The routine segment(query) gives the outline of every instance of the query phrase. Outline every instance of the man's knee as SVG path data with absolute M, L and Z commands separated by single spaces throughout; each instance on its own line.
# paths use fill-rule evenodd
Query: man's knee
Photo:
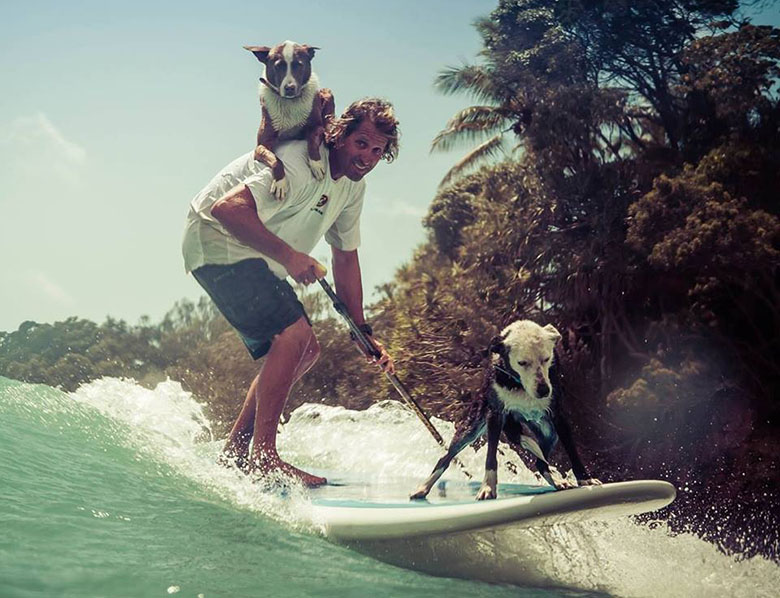
M 318 342 L 311 327 L 305 317 L 302 317 L 279 334 L 274 342 L 292 346 L 297 353 L 303 358 L 305 358 L 313 363 L 319 355 L 320 349 Z
M 311 367 L 317 360 L 320 354 L 320 345 L 311 327 L 307 325 L 308 333 L 309 333 L 306 342 L 304 352 L 302 353 L 301 360 L 302 365 L 307 369 Z
M 317 360 L 320 354 L 320 346 L 318 341 L 312 330 L 306 355 L 308 360 L 312 365 Z

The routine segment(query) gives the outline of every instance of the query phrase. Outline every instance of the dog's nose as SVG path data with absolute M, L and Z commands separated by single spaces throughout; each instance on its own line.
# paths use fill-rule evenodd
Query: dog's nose
M 286 96 L 291 96 L 295 94 L 296 92 L 296 86 L 293 84 L 289 84 L 284 87 L 284 92 Z
M 545 398 L 549 395 L 550 391 L 550 387 L 545 383 L 543 383 L 537 386 L 537 396 L 541 399 Z

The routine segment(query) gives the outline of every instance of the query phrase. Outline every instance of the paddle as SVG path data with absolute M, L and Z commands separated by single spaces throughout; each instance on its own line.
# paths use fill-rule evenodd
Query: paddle
M 333 290 L 323 275 L 318 281 L 325 292 L 331 300 L 335 309 L 344 319 L 358 344 L 364 353 L 375 358 L 381 357 L 381 353 L 356 324 L 349 314 L 345 305 Z M 424 424 L 431 433 L 434 438 L 443 448 L 447 448 L 444 440 L 432 423 L 395 374 L 384 371 L 385 375 L 408 406 Z M 468 479 L 473 479 L 461 462 L 455 459 L 461 469 Z

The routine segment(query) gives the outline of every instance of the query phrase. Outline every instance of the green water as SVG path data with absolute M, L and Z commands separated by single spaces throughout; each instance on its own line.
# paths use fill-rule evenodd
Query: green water
M 103 596 L 369 596 L 537 596 L 553 594 L 461 580 L 436 578 L 387 565 L 332 544 L 315 535 L 297 532 L 259 513 L 236 506 L 133 447 L 126 427 L 48 387 L 24 385 L 0 378 L 0 595 L 4 597 Z
M 501 597 L 627 596 L 773 596 L 778 584 L 778 567 L 766 561 L 729 559 L 698 539 L 640 527 L 629 521 L 575 528 L 557 527 L 513 533 L 435 539 L 424 545 L 400 545 L 393 554 L 368 556 L 326 541 L 303 517 L 311 497 L 264 495 L 242 476 L 213 464 L 220 442 L 209 438 L 209 426 L 196 402 L 175 383 L 165 383 L 150 391 L 130 381 L 103 380 L 68 394 L 45 386 L 24 384 L 0 378 L 0 598 L 45 597 L 302 597 Z M 325 462 L 328 467 L 349 471 L 395 460 L 391 467 L 425 471 L 438 449 L 420 451 L 426 434 L 412 417 L 403 420 L 394 412 L 346 412 L 323 407 L 319 417 L 292 417 L 279 443 L 298 464 Z

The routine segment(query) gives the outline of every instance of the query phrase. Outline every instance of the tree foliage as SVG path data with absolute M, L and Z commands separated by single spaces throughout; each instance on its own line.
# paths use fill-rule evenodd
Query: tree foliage
M 437 83 L 444 92 L 465 94 L 477 102 L 454 116 L 433 143 L 438 150 L 481 141 L 496 133 L 520 149 L 504 162 L 477 162 L 478 153 L 460 160 L 435 197 L 425 220 L 430 239 L 399 273 L 382 307 L 393 335 L 393 349 L 416 348 L 400 362 L 429 410 L 455 416 L 478 384 L 481 354 L 489 338 L 512 318 L 529 317 L 552 322 L 565 334 L 561 352 L 575 425 L 590 428 L 589 457 L 621 475 L 669 477 L 680 485 L 707 478 L 751 498 L 747 501 L 764 515 L 778 497 L 778 442 L 774 441 L 774 467 L 758 466 L 775 431 L 780 404 L 779 220 L 776 190 L 780 185 L 780 110 L 777 91 L 780 31 L 750 24 L 735 1 L 655 0 L 646 3 L 531 0 L 501 0 L 490 16 L 476 24 L 485 44 L 478 63 L 444 70 Z M 680 514 L 708 508 L 704 489 L 676 506 Z M 720 540 L 733 547 L 740 523 L 712 518 L 723 523 Z M 734 481 L 726 462 L 756 472 L 749 482 Z M 753 550 L 772 553 L 772 539 Z
M 250 384 L 262 367 L 263 361 L 253 361 L 238 336 L 206 296 L 196 303 L 182 299 L 155 325 L 145 318 L 136 326 L 109 317 L 102 325 L 76 317 L 52 324 L 24 323 L 14 332 L 0 332 L 0 375 L 23 381 L 43 383 L 71 392 L 85 382 L 106 376 L 132 378 L 143 384 L 152 385 L 169 377 L 180 382 L 208 406 L 208 414 L 218 434 L 229 430 L 243 403 Z M 294 390 L 285 410 L 288 414 L 302 403 L 326 401 L 356 409 L 366 408 L 376 399 L 369 384 L 375 376 L 351 342 L 346 328 L 330 311 L 324 294 L 300 290 L 307 311 L 314 320 L 322 350 L 322 358 Z

